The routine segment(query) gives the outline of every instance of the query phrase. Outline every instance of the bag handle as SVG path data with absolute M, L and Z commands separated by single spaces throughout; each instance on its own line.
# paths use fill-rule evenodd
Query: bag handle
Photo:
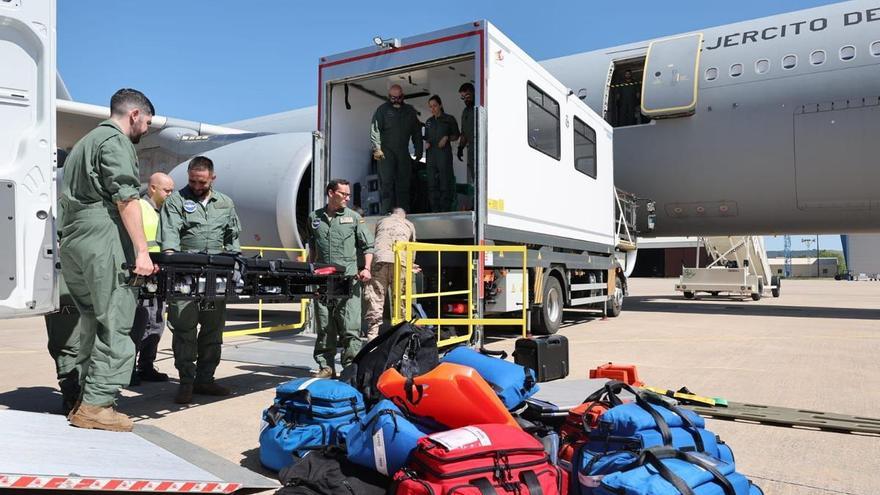
M 424 386 L 420 384 L 415 384 L 413 377 L 407 377 L 406 382 L 404 387 L 407 401 L 412 404 L 417 405 L 422 399 L 424 395 Z M 418 393 L 418 397 L 414 399 L 414 391 Z
M 692 454 L 668 447 L 647 448 L 642 452 L 637 460 L 621 470 L 628 470 L 632 468 L 647 465 L 653 466 L 661 477 L 672 485 L 683 495 L 694 495 L 693 490 L 677 475 L 662 462 L 663 459 L 678 459 L 695 465 L 710 473 L 722 489 L 725 495 L 736 495 L 733 485 L 714 465 Z
M 635 403 L 651 416 L 661 434 L 664 446 L 672 446 L 672 436 L 671 431 L 667 423 L 662 417 L 643 396 L 641 392 L 637 391 L 632 387 L 624 382 L 615 380 L 611 380 L 604 385 L 603 389 L 599 390 L 588 396 L 585 402 L 592 401 L 599 401 L 604 393 L 607 395 L 609 403 L 614 407 L 623 404 L 622 400 L 617 396 L 623 391 L 629 391 L 635 398 Z
M 471 480 L 469 484 L 477 488 L 481 495 L 498 495 L 491 483 L 486 477 Z
M 520 479 L 522 483 L 526 485 L 529 495 L 543 495 L 543 491 L 536 475 L 534 471 L 530 470 L 520 472 Z

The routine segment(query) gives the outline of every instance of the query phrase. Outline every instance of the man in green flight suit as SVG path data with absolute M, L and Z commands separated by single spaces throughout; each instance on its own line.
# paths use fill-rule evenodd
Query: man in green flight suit
M 135 289 L 127 285 L 131 266 L 135 274 L 146 276 L 153 274 L 155 270 L 148 253 L 138 199 L 140 186 L 138 163 L 134 145 L 147 133 L 155 111 L 151 102 L 139 90 L 121 89 L 110 98 L 111 117 L 86 135 L 74 146 L 65 162 L 63 184 L 59 202 L 61 270 L 71 297 L 80 315 L 78 326 L 80 343 L 77 359 L 77 366 L 82 388 L 80 400 L 68 417 L 71 424 L 78 427 L 131 432 L 133 424 L 127 416 L 114 410 L 117 390 L 129 383 L 134 359 L 134 345 L 129 335 L 134 318 L 137 296 Z
M 464 159 L 463 155 L 465 147 L 467 150 L 466 164 L 467 166 L 467 182 L 473 186 L 475 183 L 475 171 L 474 167 L 475 145 L 474 141 L 475 135 L 474 107 L 475 95 L 475 90 L 474 85 L 468 82 L 462 84 L 459 89 L 460 96 L 466 105 L 461 114 L 461 133 L 457 151 L 457 157 L 460 162 Z
M 378 161 L 378 169 L 381 213 L 389 213 L 395 206 L 410 210 L 410 188 L 412 173 L 412 163 L 409 151 L 409 142 L 413 143 L 416 161 L 422 160 L 423 148 L 421 133 L 421 126 L 415 109 L 410 105 L 404 103 L 404 96 L 402 88 L 395 84 L 390 87 L 388 94 L 388 101 L 378 107 L 372 118 L 370 134 L 374 158 Z
M 328 199 L 327 206 L 314 211 L 309 215 L 308 234 L 309 258 L 311 262 L 330 263 L 344 266 L 346 276 L 358 275 L 350 297 L 332 300 L 325 304 L 320 302 L 316 303 L 317 335 L 313 356 L 319 366 L 316 376 L 324 379 L 335 375 L 334 364 L 338 340 L 343 345 L 342 366 L 348 366 L 361 347 L 360 331 L 362 318 L 361 307 L 362 284 L 371 280 L 370 268 L 373 256 L 373 237 L 361 216 L 345 206 L 350 197 L 350 183 L 342 179 L 333 179 L 327 184 L 326 191 Z M 358 266 L 359 260 L 363 262 L 363 266 Z
M 198 156 L 191 160 L 188 166 L 188 185 L 167 198 L 160 213 L 157 241 L 164 252 L 178 251 L 209 254 L 230 253 L 239 253 L 240 225 L 232 199 L 212 188 L 215 178 L 213 162 L 208 157 Z M 180 384 L 174 400 L 181 405 L 191 403 L 193 393 L 205 395 L 224 396 L 229 394 L 230 390 L 214 382 L 214 374 L 221 358 L 222 334 L 225 323 L 225 301 L 215 301 L 212 309 L 200 308 L 198 302 L 176 301 L 168 305 L 168 326 L 173 333 L 172 348 L 176 367 L 179 373 Z

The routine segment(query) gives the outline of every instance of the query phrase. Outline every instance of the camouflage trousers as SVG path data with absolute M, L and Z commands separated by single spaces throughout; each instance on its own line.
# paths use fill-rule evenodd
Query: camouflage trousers
M 386 295 L 392 296 L 393 292 L 394 264 L 385 262 L 374 262 L 371 271 L 372 278 L 365 288 L 364 295 L 364 301 L 366 305 L 365 319 L 368 325 L 367 336 L 367 342 L 378 336 L 379 329 L 382 324 Z M 393 315 L 395 310 L 395 305 L 394 298 L 391 296 L 391 315 Z M 404 283 L 403 273 L 401 273 L 401 281 L 400 286 L 403 291 Z

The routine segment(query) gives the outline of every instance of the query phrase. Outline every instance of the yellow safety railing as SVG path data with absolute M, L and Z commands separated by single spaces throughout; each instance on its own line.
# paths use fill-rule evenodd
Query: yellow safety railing
M 224 336 L 229 337 L 251 335 L 276 331 L 291 330 L 302 328 L 308 322 L 308 309 L 309 299 L 304 298 L 300 300 L 300 317 L 298 322 L 290 324 L 264 326 L 263 321 L 263 299 L 258 299 L 258 318 L 257 327 L 224 332 Z M 272 252 L 297 253 L 300 260 L 306 259 L 306 250 L 298 248 L 283 248 L 251 246 L 242 246 L 241 251 L 257 251 L 261 257 L 267 252 Z
M 421 299 L 436 298 L 437 318 L 419 318 L 418 323 L 425 325 L 436 325 L 438 334 L 438 346 L 441 347 L 471 340 L 475 326 L 520 326 L 524 337 L 528 334 L 528 286 L 527 251 L 526 246 L 506 246 L 456 245 L 412 242 L 399 242 L 394 245 L 395 262 L 392 324 L 413 320 L 413 303 Z M 520 318 L 479 318 L 475 316 L 475 304 L 479 298 L 473 293 L 482 282 L 482 273 L 478 273 L 476 279 L 474 264 L 476 256 L 486 253 L 497 253 L 503 257 L 505 253 L 519 253 L 522 258 L 522 309 Z M 436 292 L 422 293 L 415 292 L 413 281 L 413 269 L 416 254 L 422 252 L 437 253 Z M 442 291 L 442 253 L 466 253 L 467 288 Z M 447 296 L 467 296 L 467 314 L 461 317 L 442 317 L 443 307 L 440 299 Z M 441 328 L 444 326 L 467 326 L 468 334 L 441 339 Z M 402 290 L 401 283 L 406 290 Z

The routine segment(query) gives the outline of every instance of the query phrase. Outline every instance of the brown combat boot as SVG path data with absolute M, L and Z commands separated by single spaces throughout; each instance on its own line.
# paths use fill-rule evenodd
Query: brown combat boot
M 180 384 L 177 392 L 173 401 L 178 404 L 187 404 L 191 403 L 193 394 L 193 384 Z
M 195 383 L 193 390 L 194 393 L 202 395 L 217 396 L 226 396 L 231 394 L 231 390 L 216 383 Z
M 328 367 L 324 367 L 319 370 L 312 375 L 317 378 L 331 378 L 335 375 L 334 370 Z
M 91 429 L 96 429 L 119 432 L 130 432 L 133 428 L 133 421 L 127 416 L 114 410 L 113 406 L 97 406 L 86 403 L 81 403 L 71 415 L 69 420 L 71 425 L 82 428 Z

